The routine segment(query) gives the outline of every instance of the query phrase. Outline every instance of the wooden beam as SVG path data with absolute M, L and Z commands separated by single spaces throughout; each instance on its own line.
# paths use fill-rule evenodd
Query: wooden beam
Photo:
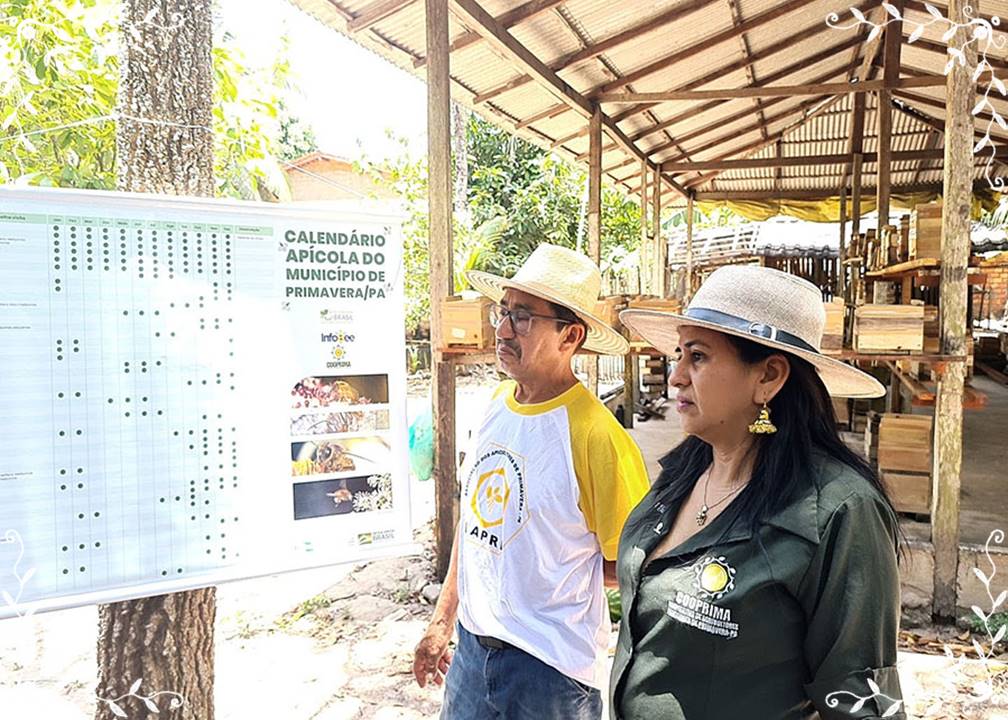
M 448 571 L 458 515 L 458 491 L 456 483 L 455 440 L 455 366 L 439 357 L 438 350 L 447 343 L 442 336 L 441 301 L 453 293 L 452 196 L 450 94 L 450 73 L 448 0 L 425 0 L 428 66 L 427 73 L 428 117 L 428 184 L 429 206 L 431 334 L 433 368 L 432 390 L 435 442 L 434 470 L 436 503 L 435 533 L 436 549 L 436 572 L 442 580 Z
M 879 157 L 877 171 L 877 187 L 876 210 L 878 214 L 878 236 L 882 237 L 883 227 L 889 224 L 890 216 L 890 196 L 892 160 L 892 118 L 891 91 L 899 86 L 901 45 L 902 45 L 902 20 L 885 25 L 883 46 L 883 72 L 882 87 L 878 89 L 878 106 L 877 110 L 878 126 L 878 147 Z M 904 8 L 904 0 L 892 0 L 892 5 L 902 16 Z M 921 80 L 927 78 L 909 78 L 905 81 Z M 940 80 L 944 86 L 945 78 L 940 76 Z
M 595 99 L 601 103 L 658 103 L 672 101 L 697 101 L 714 99 L 723 100 L 766 97 L 794 97 L 825 94 L 863 93 L 884 90 L 888 87 L 901 89 L 944 86 L 944 76 L 928 76 L 898 79 L 891 85 L 887 85 L 885 80 L 869 81 L 859 83 L 809 84 L 790 86 L 761 86 L 695 91 L 644 92 L 630 93 L 606 93 L 598 95 Z
M 498 23 L 507 29 L 511 29 L 517 25 L 550 10 L 567 0 L 531 0 L 496 17 Z M 469 31 L 451 43 L 450 48 L 451 54 L 481 41 L 483 37 L 478 33 Z M 427 58 L 417 58 L 413 63 L 415 68 L 423 67 L 427 63 Z
M 762 169 L 767 168 L 841 164 L 850 160 L 850 154 L 829 154 L 827 155 L 795 156 L 786 157 L 730 159 L 676 163 L 663 163 L 663 167 L 666 172 L 683 172 L 717 170 Z M 900 151 L 892 153 L 892 161 L 899 162 L 943 159 L 943 149 L 928 149 L 926 150 Z M 863 162 L 877 162 L 879 153 L 862 153 Z M 1003 154 L 1008 157 L 1008 151 Z
M 837 262 L 835 266 L 834 285 L 834 297 L 843 297 L 844 272 L 842 261 L 844 259 L 846 243 L 847 203 L 847 188 L 843 187 L 840 194 L 839 238 L 838 255 Z
M 692 296 L 693 274 L 693 243 L 694 221 L 694 203 L 696 199 L 696 194 L 691 191 L 687 197 L 687 205 L 686 212 L 687 216 L 686 235 L 686 272 L 684 292 L 683 305 L 687 305 Z
M 908 105 L 897 98 L 893 102 L 894 109 L 908 115 L 925 125 L 943 134 L 945 133 L 945 122 L 927 114 L 912 106 Z M 996 134 L 993 130 L 989 134 L 991 139 L 1000 143 L 1004 143 L 1008 144 L 1008 136 Z M 974 135 L 977 139 L 983 137 L 988 133 L 975 128 Z M 919 97 L 915 96 L 914 102 L 920 102 L 925 105 L 923 96 Z M 936 103 L 934 107 L 946 110 L 944 103 Z M 900 97 L 904 96 L 901 92 Z
M 752 50 L 746 33 L 738 34 L 738 39 L 743 61 L 749 60 L 744 67 L 749 86 L 755 86 L 759 83 L 755 73 L 754 64 L 751 60 Z M 738 5 L 738 0 L 726 0 L 732 16 L 733 25 L 739 25 L 743 23 L 743 18 Z M 768 133 L 761 99 L 755 98 L 754 103 L 757 115 L 761 123 L 761 132 L 765 139 Z M 628 91 L 632 88 L 627 87 Z
M 835 188 L 827 189 L 789 190 L 782 194 L 771 190 L 759 191 L 714 191 L 708 192 L 698 191 L 694 193 L 697 201 L 748 200 L 754 201 L 787 199 L 792 200 L 821 200 L 835 198 L 839 195 Z M 941 193 L 942 187 L 940 183 L 932 183 L 919 185 L 898 187 L 899 193 Z M 875 187 L 862 188 L 863 193 L 874 194 Z
M 854 237 L 860 233 L 860 223 L 862 214 L 861 205 L 862 183 L 863 157 L 859 152 L 854 157 L 851 179 L 852 211 L 852 228 L 851 232 L 852 242 Z
M 588 255 L 596 264 L 600 265 L 601 229 L 601 180 L 602 114 L 597 105 L 589 121 L 589 143 L 590 147 L 589 158 L 587 216 L 587 235 Z M 588 362 L 588 389 L 594 396 L 598 396 L 598 356 Z
M 648 195 L 649 167 L 645 158 L 640 163 L 640 183 L 638 192 L 640 203 L 640 241 L 638 257 L 642 294 L 653 294 L 651 280 L 653 276 L 653 265 L 652 248 L 649 241 L 648 224 Z
M 655 294 L 662 298 L 667 297 L 667 244 L 662 236 L 661 227 L 661 167 L 656 165 L 653 172 L 652 185 L 654 189 L 652 196 L 652 232 L 656 250 Z
M 601 93 L 609 93 L 673 65 L 708 51 L 720 43 L 730 40 L 743 33 L 749 32 L 796 10 L 807 4 L 807 0 L 788 0 L 753 17 L 741 24 L 717 33 L 701 41 L 655 61 L 635 71 L 602 86 Z
M 389 17 L 410 5 L 414 4 L 418 0 L 378 0 L 365 8 L 351 20 L 347 22 L 347 29 L 349 33 L 354 34 L 370 28 L 377 23 Z
M 966 32 L 960 28 L 950 42 L 950 46 L 967 48 L 965 67 L 955 62 L 947 77 L 943 193 L 940 324 L 941 351 L 947 354 L 964 355 L 966 350 L 968 288 L 966 278 L 970 246 L 971 181 L 973 173 L 973 125 L 971 113 L 975 97 L 975 84 L 971 77 L 976 61 L 975 49 L 965 44 Z M 964 362 L 952 362 L 939 380 L 936 399 L 932 507 L 932 541 L 935 555 L 933 614 L 942 618 L 954 618 L 957 604 L 957 587 L 962 449 L 962 408 L 966 368 Z M 953 22 L 966 23 L 965 4 L 968 0 L 949 0 L 948 17 Z

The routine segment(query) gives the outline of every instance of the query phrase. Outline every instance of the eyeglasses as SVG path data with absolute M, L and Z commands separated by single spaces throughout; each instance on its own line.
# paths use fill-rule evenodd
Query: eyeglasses
M 524 336 L 530 332 L 533 318 L 545 319 L 564 324 L 572 324 L 576 322 L 552 316 L 531 313 L 521 307 L 512 310 L 498 304 L 493 304 L 490 308 L 489 319 L 492 326 L 497 329 L 505 320 L 510 321 L 512 329 L 516 335 Z

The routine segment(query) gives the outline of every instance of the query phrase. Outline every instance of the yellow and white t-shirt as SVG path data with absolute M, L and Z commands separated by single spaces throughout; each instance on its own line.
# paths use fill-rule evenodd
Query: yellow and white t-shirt
M 516 383 L 507 380 L 497 389 L 463 468 L 459 531 L 459 620 L 468 631 L 509 642 L 570 677 L 594 687 L 603 688 L 610 625 L 603 585 L 603 559 L 615 560 L 621 528 L 630 511 L 648 490 L 648 479 L 640 450 L 604 405 L 579 383 L 550 401 L 522 406 L 514 398 Z

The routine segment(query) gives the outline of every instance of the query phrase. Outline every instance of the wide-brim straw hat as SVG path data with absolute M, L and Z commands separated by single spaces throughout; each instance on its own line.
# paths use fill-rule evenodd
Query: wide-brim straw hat
M 789 353 L 809 362 L 814 366 L 830 394 L 837 397 L 874 398 L 885 394 L 885 388 L 874 377 L 840 361 L 823 355 L 820 350 L 825 318 L 821 292 L 816 286 L 796 276 L 767 267 L 738 265 L 722 267 L 714 271 L 702 285 L 682 314 L 636 309 L 621 311 L 620 318 L 624 324 L 635 330 L 657 349 L 668 355 L 675 355 L 678 347 L 678 329 L 682 326 L 701 327 L 736 336 Z
M 569 249 L 543 242 L 532 253 L 511 279 L 481 271 L 467 271 L 466 278 L 474 288 L 495 302 L 499 303 L 508 288 L 519 290 L 567 308 L 585 323 L 587 331 L 584 349 L 607 355 L 622 355 L 629 351 L 629 344 L 623 336 L 594 315 L 601 285 L 601 273 L 593 261 L 584 255 Z

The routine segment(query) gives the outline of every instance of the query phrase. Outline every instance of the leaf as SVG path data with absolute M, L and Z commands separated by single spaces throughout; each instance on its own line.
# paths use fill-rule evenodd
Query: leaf
M 986 98 L 981 98 L 974 107 L 971 112 L 972 115 L 976 115 L 979 114 L 983 107 L 986 103 Z
M 973 570 L 974 573 L 980 580 L 985 586 L 988 586 L 990 581 L 987 577 L 983 572 L 983 571 L 976 567 L 974 567 Z
M 155 713 L 159 713 L 159 709 L 155 703 L 149 698 L 144 698 L 144 702 L 146 706 L 151 712 Z
M 934 6 L 928 3 L 925 3 L 925 8 L 931 15 L 937 19 L 941 20 L 945 19 L 941 12 Z
M 118 717 L 127 718 L 128 716 L 126 712 L 116 703 L 110 700 L 105 701 L 112 712 Z
M 943 71 L 943 75 L 948 75 L 952 69 L 955 61 L 954 58 L 950 58 L 946 64 Z
M 852 715 L 857 712 L 861 710 L 864 706 L 868 698 L 861 698 L 852 705 L 848 712 Z
M 987 622 L 987 617 L 981 609 L 976 605 L 971 606 L 971 610 L 979 617 L 982 622 Z
M 24 575 L 21 579 L 20 582 L 22 586 L 26 585 L 34 574 L 37 568 L 32 567 L 27 570 Z
M 902 18 L 899 12 L 896 7 L 889 3 L 883 1 L 882 5 L 888 13 L 898 20 L 901 20 Z
M 912 44 L 922 36 L 924 31 L 924 25 L 918 25 L 911 34 L 908 39 L 908 44 Z
M 958 28 L 954 23 L 942 36 L 942 41 L 947 43 L 955 34 Z M 954 48 L 949 48 L 950 53 Z
M 851 14 L 857 19 L 862 22 L 866 22 L 865 16 L 863 14 L 857 7 L 850 7 Z
M 1008 91 L 1004 83 L 998 78 L 995 75 L 992 79 L 992 83 L 994 86 L 1002 96 L 1008 95 Z
M 979 79 L 984 69 L 982 64 L 978 64 L 975 69 L 972 76 L 972 81 L 975 82 Z
M 974 638 L 972 642 L 973 647 L 977 654 L 979 659 L 983 660 L 987 657 L 981 646 L 978 641 Z
M 995 645 L 1000 642 L 1008 631 L 1008 624 L 1002 624 L 999 628 L 993 639 L 992 644 Z
M 17 603 L 7 590 L 3 590 L 0 594 L 3 598 L 5 603 L 10 607 L 15 607 Z
M 880 34 L 882 30 L 882 26 L 874 26 L 870 32 L 867 38 L 866 42 L 870 42 L 876 38 Z
M 136 693 L 140 687 L 142 683 L 142 678 L 137 678 L 131 686 L 129 692 L 131 695 Z
M 877 683 L 871 678 L 867 678 L 867 683 L 872 692 L 877 695 L 881 692 L 879 687 Z
M 1008 590 L 1003 590 L 999 595 L 994 602 L 992 607 L 992 611 L 996 611 L 1001 605 L 1005 600 L 1008 596 Z
M 159 9 L 155 6 L 150 9 L 144 17 L 142 23 L 149 23 L 156 17 Z
M 902 705 L 902 700 L 898 700 L 886 710 L 881 716 L 882 718 L 891 717 L 895 715 L 898 712 Z

